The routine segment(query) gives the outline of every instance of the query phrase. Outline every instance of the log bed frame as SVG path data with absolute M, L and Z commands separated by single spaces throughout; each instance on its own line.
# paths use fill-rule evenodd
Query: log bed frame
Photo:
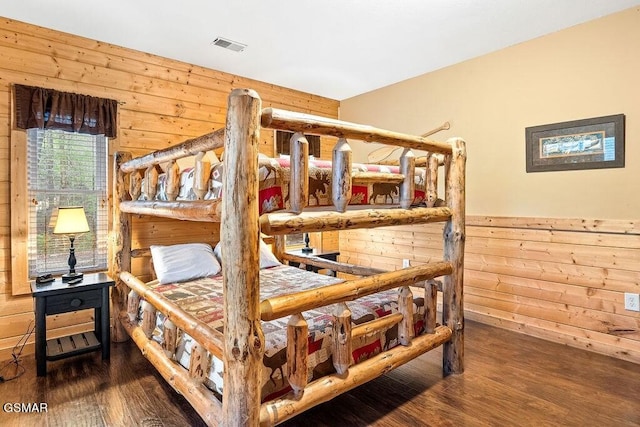
M 236 89 L 229 94 L 226 128 L 132 160 L 130 153 L 115 153 L 113 218 L 115 249 L 110 268 L 117 285 L 111 296 L 118 321 L 114 322 L 114 340 L 126 340 L 128 333 L 164 378 L 188 400 L 208 425 L 248 426 L 275 425 L 370 380 L 438 346 L 443 345 L 443 374 L 463 373 L 463 262 L 465 231 L 465 142 L 457 137 L 444 143 L 341 121 L 269 108 L 262 110 L 260 97 L 253 90 Z M 259 283 L 259 232 L 274 236 L 274 253 L 285 261 L 284 234 L 425 223 L 444 220 L 444 261 L 389 272 L 319 259 L 304 259 L 305 263 L 363 277 L 322 288 L 260 300 Z M 215 331 L 152 291 L 130 272 L 132 256 L 148 255 L 148 249 L 131 249 L 131 215 L 152 215 L 192 221 L 220 222 L 223 259 L 225 332 Z M 377 174 L 376 179 L 400 184 L 400 207 L 347 210 L 353 181 L 365 182 L 374 178 L 371 174 L 351 175 L 351 151 L 346 137 L 405 148 L 400 159 L 400 174 Z M 297 132 L 292 139 L 290 211 L 258 215 L 258 147 L 260 127 Z M 293 391 L 283 397 L 261 404 L 260 387 L 264 340 L 260 321 L 290 316 L 287 334 L 287 375 Z M 307 384 L 307 326 L 303 314 L 305 310 L 335 303 L 333 330 L 333 356 L 336 373 Z M 340 138 L 333 151 L 332 188 L 334 211 L 305 208 L 308 200 L 308 147 L 303 132 Z M 176 201 L 178 174 L 175 159 L 195 155 L 196 179 L 206 179 L 210 169 L 202 153 L 224 147 L 225 167 L 221 200 Z M 347 301 L 392 288 L 399 288 L 399 313 L 353 327 Z M 351 359 L 351 341 L 357 337 L 397 325 L 400 345 L 354 366 Z M 411 149 L 426 150 L 432 155 L 427 174 L 427 207 L 410 207 L 413 196 L 415 159 Z M 424 283 L 426 333 L 413 338 L 413 298 L 409 286 Z M 203 384 L 212 354 L 224 362 L 224 393 L 221 401 Z M 178 328 L 196 340 L 188 371 L 173 360 Z M 155 192 L 158 164 L 168 163 L 166 185 L 171 201 L 136 201 L 141 193 Z M 166 316 L 163 346 L 150 339 L 158 311 Z M 444 155 L 445 202 L 436 197 L 438 157 Z M 442 325 L 436 323 L 436 296 L 439 287 L 443 294 Z M 135 320 L 140 305 L 143 313 L 141 327 Z M 207 186 L 194 184 L 200 198 Z M 142 174 L 146 175 L 147 188 L 142 188 Z M 441 287 L 433 279 L 443 275 Z

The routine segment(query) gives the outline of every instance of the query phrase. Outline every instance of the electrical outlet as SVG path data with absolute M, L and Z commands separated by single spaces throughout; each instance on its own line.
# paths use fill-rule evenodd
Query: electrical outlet
M 629 293 L 625 293 L 624 296 L 625 306 L 625 310 L 633 311 L 637 311 L 640 312 L 640 294 Z
M 403 268 L 407 268 L 410 267 L 410 259 L 403 259 L 403 265 L 402 263 Z

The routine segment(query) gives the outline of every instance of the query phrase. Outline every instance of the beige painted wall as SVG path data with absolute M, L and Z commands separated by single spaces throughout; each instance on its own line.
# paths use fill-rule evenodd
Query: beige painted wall
M 502 50 L 341 102 L 341 118 L 399 131 L 420 134 L 448 120 L 452 123 L 452 130 L 438 134 L 436 139 L 443 140 L 451 136 L 462 136 L 468 143 L 467 213 L 473 215 L 588 218 L 609 219 L 638 219 L 640 212 L 640 42 L 640 8 L 634 8 Z M 621 169 L 612 169 L 535 173 L 525 173 L 525 127 L 609 115 L 619 113 L 626 114 L 626 167 Z M 377 146 L 354 143 L 355 160 L 361 161 Z

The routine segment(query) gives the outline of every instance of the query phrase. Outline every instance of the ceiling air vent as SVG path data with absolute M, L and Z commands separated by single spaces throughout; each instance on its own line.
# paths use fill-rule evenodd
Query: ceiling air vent
M 242 52 L 247 46 L 247 45 L 237 42 L 232 41 L 221 37 L 217 37 L 212 43 L 213 45 L 217 46 L 237 52 Z

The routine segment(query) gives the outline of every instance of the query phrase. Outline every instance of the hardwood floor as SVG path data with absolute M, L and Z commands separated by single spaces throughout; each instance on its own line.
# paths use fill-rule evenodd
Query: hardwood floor
M 384 376 L 286 422 L 285 426 L 517 426 L 640 426 L 640 365 L 634 364 L 468 321 L 466 325 L 465 374 L 442 378 L 440 349 L 430 352 Z M 200 426 L 204 423 L 184 399 L 172 390 L 146 360 L 132 342 L 112 344 L 111 360 L 103 363 L 98 353 L 48 363 L 48 377 L 36 378 L 34 355 L 24 357 L 25 374 L 16 380 L 0 383 L 0 404 L 46 402 L 48 411 L 44 413 L 20 413 L 0 411 L 0 426 Z M 5 370 L 1 374 L 7 377 L 13 373 Z

